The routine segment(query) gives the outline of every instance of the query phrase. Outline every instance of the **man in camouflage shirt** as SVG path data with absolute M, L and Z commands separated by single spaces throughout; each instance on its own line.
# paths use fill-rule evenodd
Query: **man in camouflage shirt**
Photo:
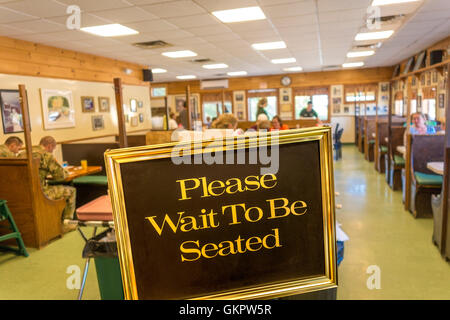
M 19 137 L 15 136 L 11 136 L 5 141 L 4 145 L 0 145 L 0 157 L 8 157 L 17 158 L 19 152 L 23 145 L 23 142 Z
M 50 136 L 41 138 L 39 146 L 33 147 L 33 158 L 37 158 L 40 160 L 39 175 L 44 194 L 49 198 L 53 200 L 66 199 L 66 206 L 62 215 L 62 219 L 73 219 L 75 210 L 76 190 L 74 187 L 63 185 L 48 185 L 47 177 L 51 176 L 53 180 L 62 180 L 68 177 L 68 173 L 56 160 L 52 153 L 56 147 L 56 142 L 54 138 Z M 65 227 L 65 231 L 69 231 L 66 229 L 73 229 Z

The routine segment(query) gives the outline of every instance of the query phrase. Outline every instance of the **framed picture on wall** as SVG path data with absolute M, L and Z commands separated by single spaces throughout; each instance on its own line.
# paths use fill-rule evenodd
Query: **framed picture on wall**
M 82 112 L 95 112 L 95 110 L 94 97 L 88 96 L 84 96 L 82 97 L 81 98 Z
M 425 74 L 422 73 L 420 77 L 421 85 L 421 86 L 425 86 Z
M 438 107 L 442 109 L 444 109 L 445 105 L 445 94 L 442 93 L 438 95 Z
M 138 108 L 143 108 L 143 101 L 138 101 L 137 106 L 138 104 Z
M 98 97 L 99 111 L 100 112 L 109 112 L 110 110 L 110 102 L 109 97 Z
M 0 90 L 0 103 L 4 134 L 17 133 L 24 131 L 19 91 L 17 90 Z
M 133 112 L 137 112 L 137 106 L 138 104 L 136 99 L 130 99 L 130 111 Z
M 104 120 L 103 115 L 94 115 L 96 116 L 92 116 L 92 129 L 95 131 L 104 129 Z
M 432 82 L 433 84 L 437 84 L 438 82 L 438 74 L 436 70 L 435 69 L 432 73 Z
M 144 122 L 144 115 L 145 114 L 141 113 L 139 115 L 139 122 L 142 123 Z
M 73 102 L 72 92 L 68 90 L 41 89 L 41 97 L 44 129 L 48 130 L 53 129 L 75 127 L 75 112 Z
M 134 127 L 138 126 L 138 116 L 135 116 L 131 117 L 131 126 Z

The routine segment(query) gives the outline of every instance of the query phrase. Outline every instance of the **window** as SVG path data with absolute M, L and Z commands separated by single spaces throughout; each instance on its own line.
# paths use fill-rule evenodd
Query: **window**
M 152 97 L 165 97 L 167 94 L 167 88 L 165 87 L 152 87 L 151 89 L 151 93 Z
M 208 122 L 207 120 L 208 116 L 210 121 L 220 116 L 223 112 L 222 106 L 222 102 L 224 99 L 225 109 L 225 113 L 233 113 L 232 106 L 232 97 L 231 93 L 227 92 L 206 93 L 202 95 L 202 113 L 203 122 Z
M 423 102 L 422 109 L 422 113 L 428 115 L 428 120 L 436 120 L 436 100 L 434 99 L 424 99 Z
M 216 118 L 222 114 L 222 102 L 217 101 L 215 102 L 204 102 L 203 105 L 203 118 L 204 122 L 207 122 L 207 117 L 209 117 L 211 121 Z M 225 113 L 232 113 L 232 103 L 229 101 L 225 101 Z
M 410 114 L 415 113 L 417 110 L 417 101 L 416 99 L 412 99 L 411 102 L 410 106 L 411 110 L 410 109 Z
M 328 120 L 328 94 L 315 94 L 313 95 L 296 95 L 294 100 L 295 102 L 295 119 L 300 119 L 300 113 L 303 109 L 307 107 L 307 103 L 312 100 L 313 108 L 317 113 L 320 120 Z
M 403 110 L 403 100 L 395 100 L 394 113 L 395 115 L 402 116 L 404 115 Z
M 248 103 L 249 121 L 255 121 L 257 120 L 256 113 L 257 115 L 258 104 L 259 100 L 263 97 L 249 97 L 248 99 Z M 275 96 L 266 96 L 268 103 L 267 107 L 265 109 L 268 115 L 270 121 L 276 114 L 277 116 L 277 97 Z

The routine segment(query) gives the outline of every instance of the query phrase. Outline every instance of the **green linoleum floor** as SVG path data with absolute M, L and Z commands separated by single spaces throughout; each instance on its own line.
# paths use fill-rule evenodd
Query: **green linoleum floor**
M 407 212 L 403 210 L 400 191 L 393 192 L 386 184 L 383 175 L 376 172 L 372 163 L 367 162 L 354 146 L 344 146 L 343 151 L 343 159 L 335 163 L 335 180 L 336 190 L 341 194 L 336 199 L 336 203 L 342 204 L 343 208 L 336 211 L 337 219 L 351 240 L 346 242 L 344 259 L 338 269 L 338 299 L 450 299 L 450 263 L 445 262 L 431 241 L 433 224 L 432 219 L 415 219 Z M 78 290 L 69 290 L 66 285 L 67 280 L 71 275 L 66 273 L 68 267 L 74 265 L 79 267 L 82 274 L 85 260 L 80 255 L 85 244 L 78 232 L 71 232 L 59 240 L 53 242 L 41 250 L 29 249 L 30 257 L 26 258 L 9 253 L 0 253 L 0 299 L 77 299 Z M 95 266 L 92 260 L 83 299 L 100 299 Z M 380 283 L 381 289 L 368 289 L 366 283 L 371 274 L 366 274 L 367 268 L 372 265 L 378 266 L 381 272 Z M 82 228 L 89 237 L 93 228 Z

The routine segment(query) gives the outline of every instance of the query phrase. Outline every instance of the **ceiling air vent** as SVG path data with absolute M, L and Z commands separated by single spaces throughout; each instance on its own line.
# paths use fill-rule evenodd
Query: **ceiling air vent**
M 393 15 L 378 17 L 376 17 L 370 20 L 369 21 L 373 24 L 377 23 L 377 22 L 382 24 L 383 25 L 395 23 L 400 22 L 405 16 L 404 14 L 400 14 L 398 15 Z
M 154 49 L 168 47 L 172 46 L 172 44 L 170 44 L 164 41 L 160 40 L 155 40 L 157 41 L 151 41 L 135 43 L 133 45 L 140 48 L 145 49 Z
M 358 45 L 354 46 L 354 48 L 363 49 L 363 48 L 366 49 L 376 49 L 380 47 L 381 47 L 382 42 L 381 44 L 381 42 L 377 42 L 377 43 L 370 44 Z
M 326 66 L 324 66 L 323 65 L 322 70 L 335 70 L 340 69 L 341 66 L 339 65 L 330 65 Z
M 197 59 L 191 60 L 191 62 L 196 63 L 205 63 L 212 62 L 212 60 L 208 58 L 199 58 L 201 59 Z

